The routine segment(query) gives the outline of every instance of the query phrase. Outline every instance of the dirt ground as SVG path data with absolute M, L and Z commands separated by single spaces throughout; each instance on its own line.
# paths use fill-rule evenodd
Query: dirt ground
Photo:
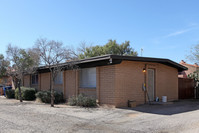
M 93 133 L 97 132 L 104 133 L 118 133 L 122 132 L 133 133 L 184 133 L 199 133 L 199 100 L 190 100 L 174 102 L 173 104 L 165 105 L 144 105 L 131 109 L 106 108 L 102 107 L 98 108 L 88 108 L 72 107 L 65 105 L 56 105 L 55 108 L 51 108 L 50 105 L 41 103 L 27 101 L 20 103 L 16 100 L 11 100 L 0 96 L 0 133 L 30 133 L 34 132 L 49 133 L 54 133 L 58 132 L 65 133 L 71 133 L 75 132 L 80 133 L 86 133 L 90 132 Z

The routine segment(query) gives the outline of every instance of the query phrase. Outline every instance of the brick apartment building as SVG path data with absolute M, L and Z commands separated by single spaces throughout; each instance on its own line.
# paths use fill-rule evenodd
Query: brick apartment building
M 95 57 L 77 61 L 74 63 L 79 69 L 67 69 L 63 71 L 56 77 L 55 82 L 55 90 L 62 92 L 67 100 L 69 97 L 83 93 L 88 96 L 94 97 L 101 104 L 107 104 L 112 105 L 116 107 L 126 107 L 128 100 L 132 100 L 136 101 L 136 104 L 142 104 L 148 101 L 148 100 L 153 101 L 157 97 L 167 96 L 169 101 L 178 99 L 178 73 L 183 71 L 188 69 L 187 68 L 177 63 L 167 59 L 154 58 L 138 57 L 130 56 L 108 55 L 103 56 Z M 33 75 L 26 75 L 23 81 L 23 85 L 27 87 L 33 87 L 39 90 L 50 90 L 50 73 L 46 67 L 40 67 L 37 74 Z M 143 89 L 144 83 L 146 86 L 147 93 Z M 63 66 L 67 66 L 66 62 Z
M 193 64 L 194 65 L 186 63 L 184 60 L 180 60 L 182 61 L 178 64 L 180 64 L 188 68 L 189 69 L 181 72 L 180 71 L 178 77 L 183 78 L 188 78 L 188 74 L 192 73 L 196 71 L 199 71 L 199 67 L 197 63 Z

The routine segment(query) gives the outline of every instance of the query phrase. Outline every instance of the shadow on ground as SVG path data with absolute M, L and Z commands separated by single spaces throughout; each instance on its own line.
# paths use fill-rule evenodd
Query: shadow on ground
M 189 100 L 181 100 L 173 102 L 173 104 L 159 105 L 151 105 L 147 104 L 138 106 L 134 108 L 120 108 L 123 109 L 127 109 L 137 111 L 144 113 L 149 113 L 163 115 L 172 115 L 177 114 L 184 113 L 197 110 L 199 109 L 199 99 L 193 99 Z

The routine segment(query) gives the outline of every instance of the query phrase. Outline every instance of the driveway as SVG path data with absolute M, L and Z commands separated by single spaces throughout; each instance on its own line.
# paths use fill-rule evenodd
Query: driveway
M 65 105 L 58 105 L 54 108 L 49 107 L 51 105 L 34 102 L 26 102 L 20 103 L 16 100 L 6 99 L 0 96 L 0 132 L 5 133 L 27 133 L 31 132 L 54 133 L 58 132 L 69 133 L 75 132 L 80 133 L 97 132 L 106 133 L 104 132 L 113 133 L 118 133 L 122 132 L 133 133 L 150 133 L 154 132 L 161 133 L 173 132 L 180 133 L 184 132 L 191 133 L 195 133 L 199 132 L 199 100 L 180 101 L 173 104 L 165 105 L 145 105 L 130 109 L 101 108 L 89 108 L 72 107 Z

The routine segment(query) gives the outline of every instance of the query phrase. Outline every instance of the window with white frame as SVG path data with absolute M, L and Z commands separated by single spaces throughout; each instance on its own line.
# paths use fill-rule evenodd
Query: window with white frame
M 55 84 L 62 84 L 63 82 L 63 72 L 61 72 L 57 73 L 57 74 L 54 81 Z
M 38 74 L 34 74 L 33 76 L 32 74 L 32 84 L 38 84 Z
M 96 68 L 83 68 L 85 69 L 81 69 L 79 73 L 79 87 L 84 88 L 96 88 Z

